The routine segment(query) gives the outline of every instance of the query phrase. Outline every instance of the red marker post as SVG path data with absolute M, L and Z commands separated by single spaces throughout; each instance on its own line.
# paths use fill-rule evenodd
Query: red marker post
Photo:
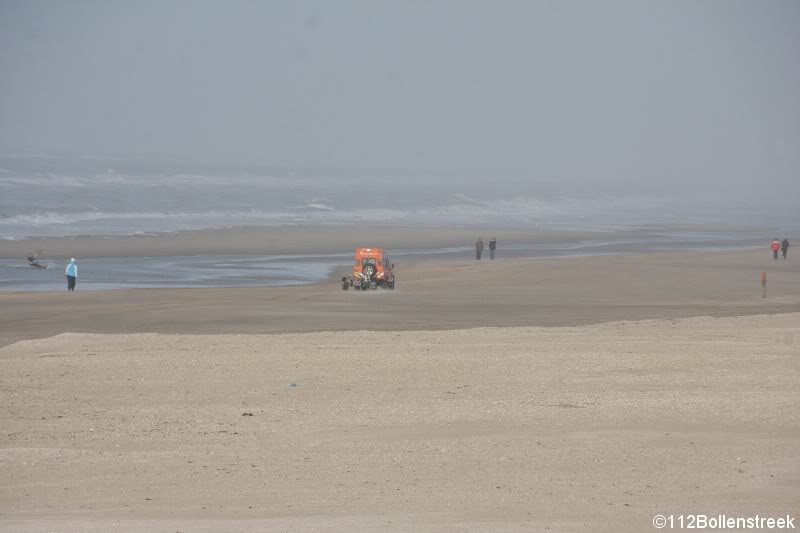
M 767 277 L 767 273 L 764 271 L 762 271 L 761 274 L 762 297 L 762 298 L 766 298 L 766 291 Z

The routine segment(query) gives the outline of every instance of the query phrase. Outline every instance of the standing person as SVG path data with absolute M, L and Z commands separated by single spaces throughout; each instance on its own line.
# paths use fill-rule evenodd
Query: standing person
M 494 260 L 495 258 L 496 243 L 496 239 L 493 235 L 489 241 L 490 259 L 490 260 Z
M 772 242 L 770 246 L 773 252 L 773 256 L 776 261 L 778 258 L 778 253 L 781 248 L 781 243 L 776 237 Z
M 475 244 L 476 258 L 476 260 L 481 260 L 481 255 L 484 248 L 484 244 L 481 237 L 479 237 Z
M 74 258 L 72 258 L 66 268 L 65 274 L 67 279 L 67 285 L 68 291 L 74 291 L 78 274 L 78 268 Z
M 789 238 L 785 238 L 781 243 L 781 250 L 783 258 L 786 259 L 787 255 L 788 249 L 790 246 L 788 239 Z

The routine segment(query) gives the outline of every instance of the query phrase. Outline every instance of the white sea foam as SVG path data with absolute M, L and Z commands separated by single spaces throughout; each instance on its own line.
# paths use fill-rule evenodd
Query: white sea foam
M 274 209 L 261 209 L 250 207 L 236 209 L 125 211 L 116 211 L 100 209 L 68 210 L 48 209 L 22 213 L 0 213 L 0 235 L 7 238 L 40 235 L 107 234 L 130 234 L 140 232 L 157 232 L 245 225 L 324 224 L 368 223 L 377 224 L 495 225 L 516 226 L 521 225 L 575 227 L 601 227 L 613 224 L 633 224 L 647 222 L 667 222 L 676 219 L 676 211 L 666 202 L 650 199 L 623 199 L 611 197 L 601 197 L 589 199 L 559 198 L 548 200 L 520 197 L 496 200 L 478 200 L 461 195 L 455 201 L 427 207 L 391 208 L 387 207 L 365 208 L 336 208 L 333 202 L 324 202 L 319 199 Z
M 313 201 L 303 205 L 302 207 L 310 209 L 326 211 L 335 211 L 334 208 L 326 204 L 321 201 Z
M 115 212 L 89 211 L 70 213 L 65 213 L 54 211 L 6 217 L 0 216 L 0 225 L 32 225 L 39 226 L 67 224 L 73 224 L 81 222 L 115 220 L 166 220 L 201 219 L 218 220 L 228 218 L 277 219 L 293 218 L 295 215 L 287 212 L 283 213 L 242 211 L 234 213 L 221 211 L 191 212 Z

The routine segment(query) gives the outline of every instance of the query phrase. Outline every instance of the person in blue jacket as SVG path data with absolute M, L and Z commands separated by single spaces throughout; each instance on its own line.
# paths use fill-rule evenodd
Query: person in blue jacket
M 68 291 L 74 291 L 78 274 L 78 268 L 74 258 L 72 258 L 66 268 L 65 275 L 66 273 Z

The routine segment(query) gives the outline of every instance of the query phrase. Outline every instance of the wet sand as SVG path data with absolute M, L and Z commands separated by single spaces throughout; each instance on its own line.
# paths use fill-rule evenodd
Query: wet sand
M 605 235 L 646 235 L 644 231 L 634 230 L 618 232 L 563 231 L 546 229 L 513 229 L 450 227 L 354 225 L 349 226 L 321 225 L 316 226 L 241 227 L 224 229 L 189 231 L 151 235 L 115 236 L 111 237 L 91 236 L 40 238 L 0 241 L 0 258 L 24 259 L 28 251 L 42 249 L 44 258 L 57 260 L 73 257 L 123 257 L 201 255 L 235 255 L 316 254 L 339 253 L 363 246 L 379 246 L 390 250 L 407 249 L 437 249 L 458 246 L 471 246 L 481 234 L 486 242 L 494 232 L 502 236 L 502 242 L 520 244 L 563 242 L 573 242 Z
M 191 334 L 308 332 L 312 331 L 454 329 L 488 326 L 565 326 L 634 319 L 698 316 L 729 316 L 800 311 L 800 261 L 773 261 L 767 249 L 711 253 L 658 253 L 623 256 L 570 257 L 547 259 L 500 259 L 496 261 L 425 261 L 397 265 L 397 290 L 368 292 L 342 291 L 336 278 L 324 283 L 289 287 L 202 289 L 146 289 L 80 292 L 70 293 L 0 293 L 0 346 L 24 339 L 47 337 L 66 332 L 119 333 L 153 332 Z M 768 271 L 768 299 L 761 299 L 760 271 Z

